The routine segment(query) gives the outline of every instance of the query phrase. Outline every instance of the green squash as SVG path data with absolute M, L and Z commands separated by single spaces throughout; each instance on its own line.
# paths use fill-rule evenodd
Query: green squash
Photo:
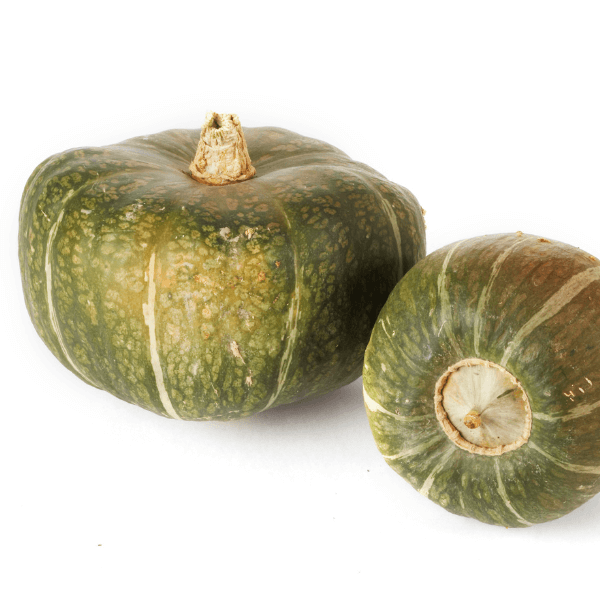
M 600 491 L 600 263 L 588 253 L 561 243 L 520 233 L 508 235 L 493 235 L 461 241 L 436 251 L 415 266 L 396 287 L 379 316 L 366 352 L 363 376 L 365 403 L 375 441 L 390 466 L 424 495 L 453 513 L 508 527 L 522 527 L 555 519 L 572 511 Z
M 361 373 L 364 351 L 376 317 L 399 278 L 424 256 L 424 225 L 421 206 L 409 192 L 330 145 L 275 127 L 241 129 L 236 117 L 211 114 L 201 130 L 173 130 L 104 147 L 75 149 L 50 157 L 35 170 L 26 186 L 21 205 L 19 240 L 23 288 L 28 311 L 39 335 L 61 363 L 85 382 L 163 416 L 189 420 L 236 419 L 291 401 L 316 397 L 353 381 Z M 213 181 L 222 157 L 233 172 L 239 166 L 243 173 Z M 191 159 L 208 173 L 205 184 L 190 176 Z M 220 153 L 212 166 L 207 164 L 213 151 Z M 244 140 L 254 167 L 249 167 Z

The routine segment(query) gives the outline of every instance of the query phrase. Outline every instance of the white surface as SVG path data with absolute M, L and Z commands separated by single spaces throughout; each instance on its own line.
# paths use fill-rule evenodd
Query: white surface
M 597 2 L 310 2 L 152 3 L 130 2 L 15 2 L 3 8 L 1 127 L 2 190 L 0 319 L 2 387 L 0 529 L 0 595 L 9 600 L 25 598 L 278 598 L 475 597 L 484 589 L 486 597 L 582 597 L 588 584 L 595 584 L 600 533 L 600 497 L 559 521 L 523 530 L 508 530 L 453 516 L 418 494 L 386 465 L 372 442 L 358 382 L 310 404 L 277 409 L 234 423 L 188 423 L 162 419 L 89 387 L 62 367 L 36 336 L 22 302 L 17 259 L 17 224 L 20 194 L 30 172 L 47 156 L 70 147 L 106 144 L 171 128 L 200 126 L 207 110 L 238 113 L 245 126 L 277 125 L 328 141 L 410 189 L 427 210 L 428 251 L 469 236 L 520 230 L 571 243 L 599 256 L 600 8 Z

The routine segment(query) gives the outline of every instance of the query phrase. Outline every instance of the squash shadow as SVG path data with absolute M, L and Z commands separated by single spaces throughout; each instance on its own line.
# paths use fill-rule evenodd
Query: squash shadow
M 289 435 L 290 431 L 310 437 L 314 435 L 327 435 L 337 437 L 352 437 L 353 441 L 348 443 L 354 445 L 357 456 L 365 453 L 366 449 L 365 444 L 375 447 L 370 431 L 362 397 L 362 377 L 354 382 L 322 397 L 307 401 L 281 406 L 257 415 L 247 421 L 249 426 L 263 430 L 289 431 L 282 435 Z M 527 528 L 506 530 L 506 534 L 548 541 L 552 540 L 569 541 L 585 539 L 594 540 L 600 538 L 600 493 L 580 507 L 561 518 Z M 482 527 L 488 532 L 489 526 L 471 519 L 467 519 L 477 531 Z M 464 518 L 460 518 L 461 522 L 464 527 Z M 377 485 L 376 480 L 371 483 Z M 429 501 L 423 498 L 424 503 Z M 408 482 L 402 482 L 409 486 Z
M 259 443 L 278 448 L 288 447 L 292 455 L 305 444 L 319 444 L 323 450 L 335 453 L 334 446 L 342 446 L 350 463 L 381 458 L 375 448 L 363 403 L 362 390 L 362 377 L 352 383 L 318 398 L 277 407 L 241 420 L 217 424 L 219 428 L 224 427 L 232 434 L 247 437 L 246 442 Z M 462 535 L 476 535 L 480 530 L 495 535 L 509 535 L 515 539 L 526 538 L 543 541 L 597 540 L 600 535 L 600 493 L 575 510 L 556 520 L 526 528 L 508 529 L 488 526 L 475 520 L 459 517 Z M 456 525 L 452 515 L 448 514 L 447 528 L 453 531 Z M 430 526 L 442 526 L 437 518 Z M 383 494 L 387 488 L 386 483 L 380 482 Z M 371 486 L 379 486 L 375 477 L 371 482 Z M 400 506 L 398 518 L 402 518 L 403 510 Z M 410 487 L 409 483 L 402 480 L 403 484 Z M 423 497 L 423 502 L 430 502 Z
M 311 435 L 327 430 L 329 434 L 348 435 L 348 429 L 353 429 L 357 423 L 368 423 L 362 396 L 362 378 L 359 378 L 350 384 L 319 397 L 276 407 L 239 421 L 225 423 L 229 426 L 242 429 L 252 429 L 264 434 L 268 431 L 275 432 L 279 435 L 286 436 L 291 432 L 295 435 L 302 433 Z

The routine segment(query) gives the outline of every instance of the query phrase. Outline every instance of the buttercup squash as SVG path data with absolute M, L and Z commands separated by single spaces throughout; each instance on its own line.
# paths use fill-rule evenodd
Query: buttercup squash
M 394 285 L 425 253 L 424 223 L 420 206 L 411 193 L 328 144 L 275 127 L 242 128 L 236 116 L 209 114 L 202 130 L 175 130 L 133 139 L 107 147 L 74 149 L 48 158 L 34 171 L 26 186 L 22 201 L 19 237 L 23 286 L 27 307 L 37 332 L 62 364 L 87 383 L 163 416 L 188 420 L 235 419 L 296 400 L 312 398 L 348 383 L 360 376 L 364 351 L 375 319 Z
M 600 490 L 600 263 L 586 252 L 558 242 L 520 233 L 467 239 L 438 250 L 416 265 L 396 287 L 378 318 L 366 353 L 363 378 L 365 403 L 375 441 L 389 465 L 420 492 L 453 513 L 508 527 L 522 527 L 559 518 L 581 505 Z

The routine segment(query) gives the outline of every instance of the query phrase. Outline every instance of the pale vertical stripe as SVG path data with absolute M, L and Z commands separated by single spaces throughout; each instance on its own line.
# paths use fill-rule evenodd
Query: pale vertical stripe
M 301 286 L 304 267 L 299 268 L 296 249 L 293 245 L 292 249 L 294 261 L 294 268 L 295 286 L 288 314 L 287 327 L 288 330 L 286 343 L 281 361 L 277 379 L 277 386 L 262 411 L 267 409 L 272 406 L 279 396 L 286 382 L 292 359 L 294 346 L 298 335 L 298 324 L 301 314 L 300 308 L 301 292 Z M 291 224 L 285 212 L 284 214 L 288 227 L 288 232 L 291 232 Z
M 424 420 L 430 417 L 426 416 L 418 416 L 408 417 L 399 415 L 391 412 L 387 410 L 374 400 L 370 396 L 366 390 L 363 385 L 363 391 L 364 403 L 368 410 L 372 412 L 378 412 L 384 414 L 393 418 L 398 421 L 405 422 L 416 422 Z
M 422 368 L 409 357 L 407 353 L 400 345 L 395 347 L 395 351 L 402 357 L 406 364 L 406 366 L 410 368 L 413 372 L 423 374 L 427 371 Z
M 150 258 L 148 270 L 148 303 L 143 303 L 142 307 L 145 323 L 149 329 L 151 362 L 155 376 L 156 385 L 158 390 L 160 399 L 168 415 L 175 419 L 182 419 L 175 410 L 172 404 L 165 386 L 160 358 L 158 353 L 156 333 L 155 308 L 156 288 L 154 279 L 155 275 L 155 253 L 153 253 Z
M 389 460 L 396 460 L 410 457 L 420 453 L 434 445 L 438 443 L 442 439 L 442 435 L 437 435 L 427 441 L 415 446 L 404 450 L 394 455 L 383 455 L 384 459 Z
M 380 323 L 385 333 L 390 340 L 391 340 L 392 336 L 391 337 L 387 330 L 385 326 L 385 321 L 384 323 L 383 319 L 379 319 L 379 323 Z
M 499 464 L 498 459 L 495 459 L 495 467 L 497 478 L 498 487 L 498 491 L 502 499 L 507 507 L 514 515 L 521 524 L 528 526 L 532 526 L 533 524 L 524 519 L 515 509 L 509 499 L 504 485 L 501 476 Z
M 566 415 L 562 417 L 558 417 L 544 414 L 545 413 L 532 413 L 533 420 L 534 419 L 542 421 L 551 422 L 567 420 Z
M 406 363 L 412 370 L 416 372 L 423 373 L 424 371 L 421 367 L 416 364 L 408 355 L 404 349 L 398 344 L 394 348 L 395 351 L 400 354 Z M 394 333 L 390 336 L 385 326 L 383 319 L 379 319 L 379 323 L 380 323 L 385 333 L 390 340 L 395 336 L 395 331 L 392 332 Z M 389 324 L 389 316 L 388 318 L 388 326 Z
M 491 275 L 486 286 L 484 288 L 479 299 L 474 320 L 474 345 L 475 355 L 479 357 L 479 342 L 481 334 L 481 319 L 483 311 L 488 302 L 491 289 L 505 261 L 516 246 L 524 242 L 526 238 L 521 238 L 513 244 L 501 254 L 497 258 L 492 266 Z
M 443 329 L 444 329 L 449 340 L 454 350 L 458 355 L 462 356 L 462 352 L 456 339 L 450 323 L 452 318 L 450 301 L 448 292 L 445 285 L 446 279 L 446 274 L 450 260 L 453 254 L 458 247 L 464 240 L 455 244 L 448 252 L 443 263 L 442 270 L 438 278 L 438 295 L 440 299 L 440 312 L 441 324 L 439 328 L 438 337 Z
M 46 287 L 48 308 L 51 325 L 54 331 L 62 352 L 75 371 L 86 381 L 91 385 L 98 387 L 76 364 L 67 350 L 58 320 L 53 301 L 52 278 L 52 264 L 51 260 L 52 246 L 54 242 L 58 228 L 63 218 L 65 209 L 64 207 L 60 212 L 55 222 L 50 229 L 46 246 L 45 260 Z M 63 203 L 67 202 L 69 198 L 73 196 L 75 190 L 71 190 L 65 196 Z
M 515 348 L 540 325 L 557 314 L 563 308 L 568 304 L 591 283 L 600 279 L 600 267 L 594 267 L 581 272 L 574 276 L 546 301 L 544 305 L 517 333 L 508 345 L 502 358 L 501 365 L 505 366 Z
M 444 467 L 456 449 L 452 448 L 441 457 L 438 463 L 431 472 L 419 490 L 421 494 L 427 497 L 432 486 L 434 482 L 436 476 Z
M 600 466 L 589 466 L 567 463 L 556 458 L 547 453 L 529 440 L 528 444 L 531 448 L 539 453 L 558 466 L 566 470 L 579 473 L 588 474 L 600 474 Z
M 590 414 L 597 409 L 600 408 L 600 401 L 590 404 L 579 404 L 565 414 L 559 416 L 547 415 L 543 413 L 533 413 L 534 418 L 542 421 L 553 422 L 559 421 L 564 422 L 579 418 Z
M 391 224 L 397 248 L 399 260 L 398 280 L 403 276 L 403 260 L 401 242 L 401 237 L 396 214 L 390 202 L 380 194 L 378 194 L 382 201 L 382 206 Z

